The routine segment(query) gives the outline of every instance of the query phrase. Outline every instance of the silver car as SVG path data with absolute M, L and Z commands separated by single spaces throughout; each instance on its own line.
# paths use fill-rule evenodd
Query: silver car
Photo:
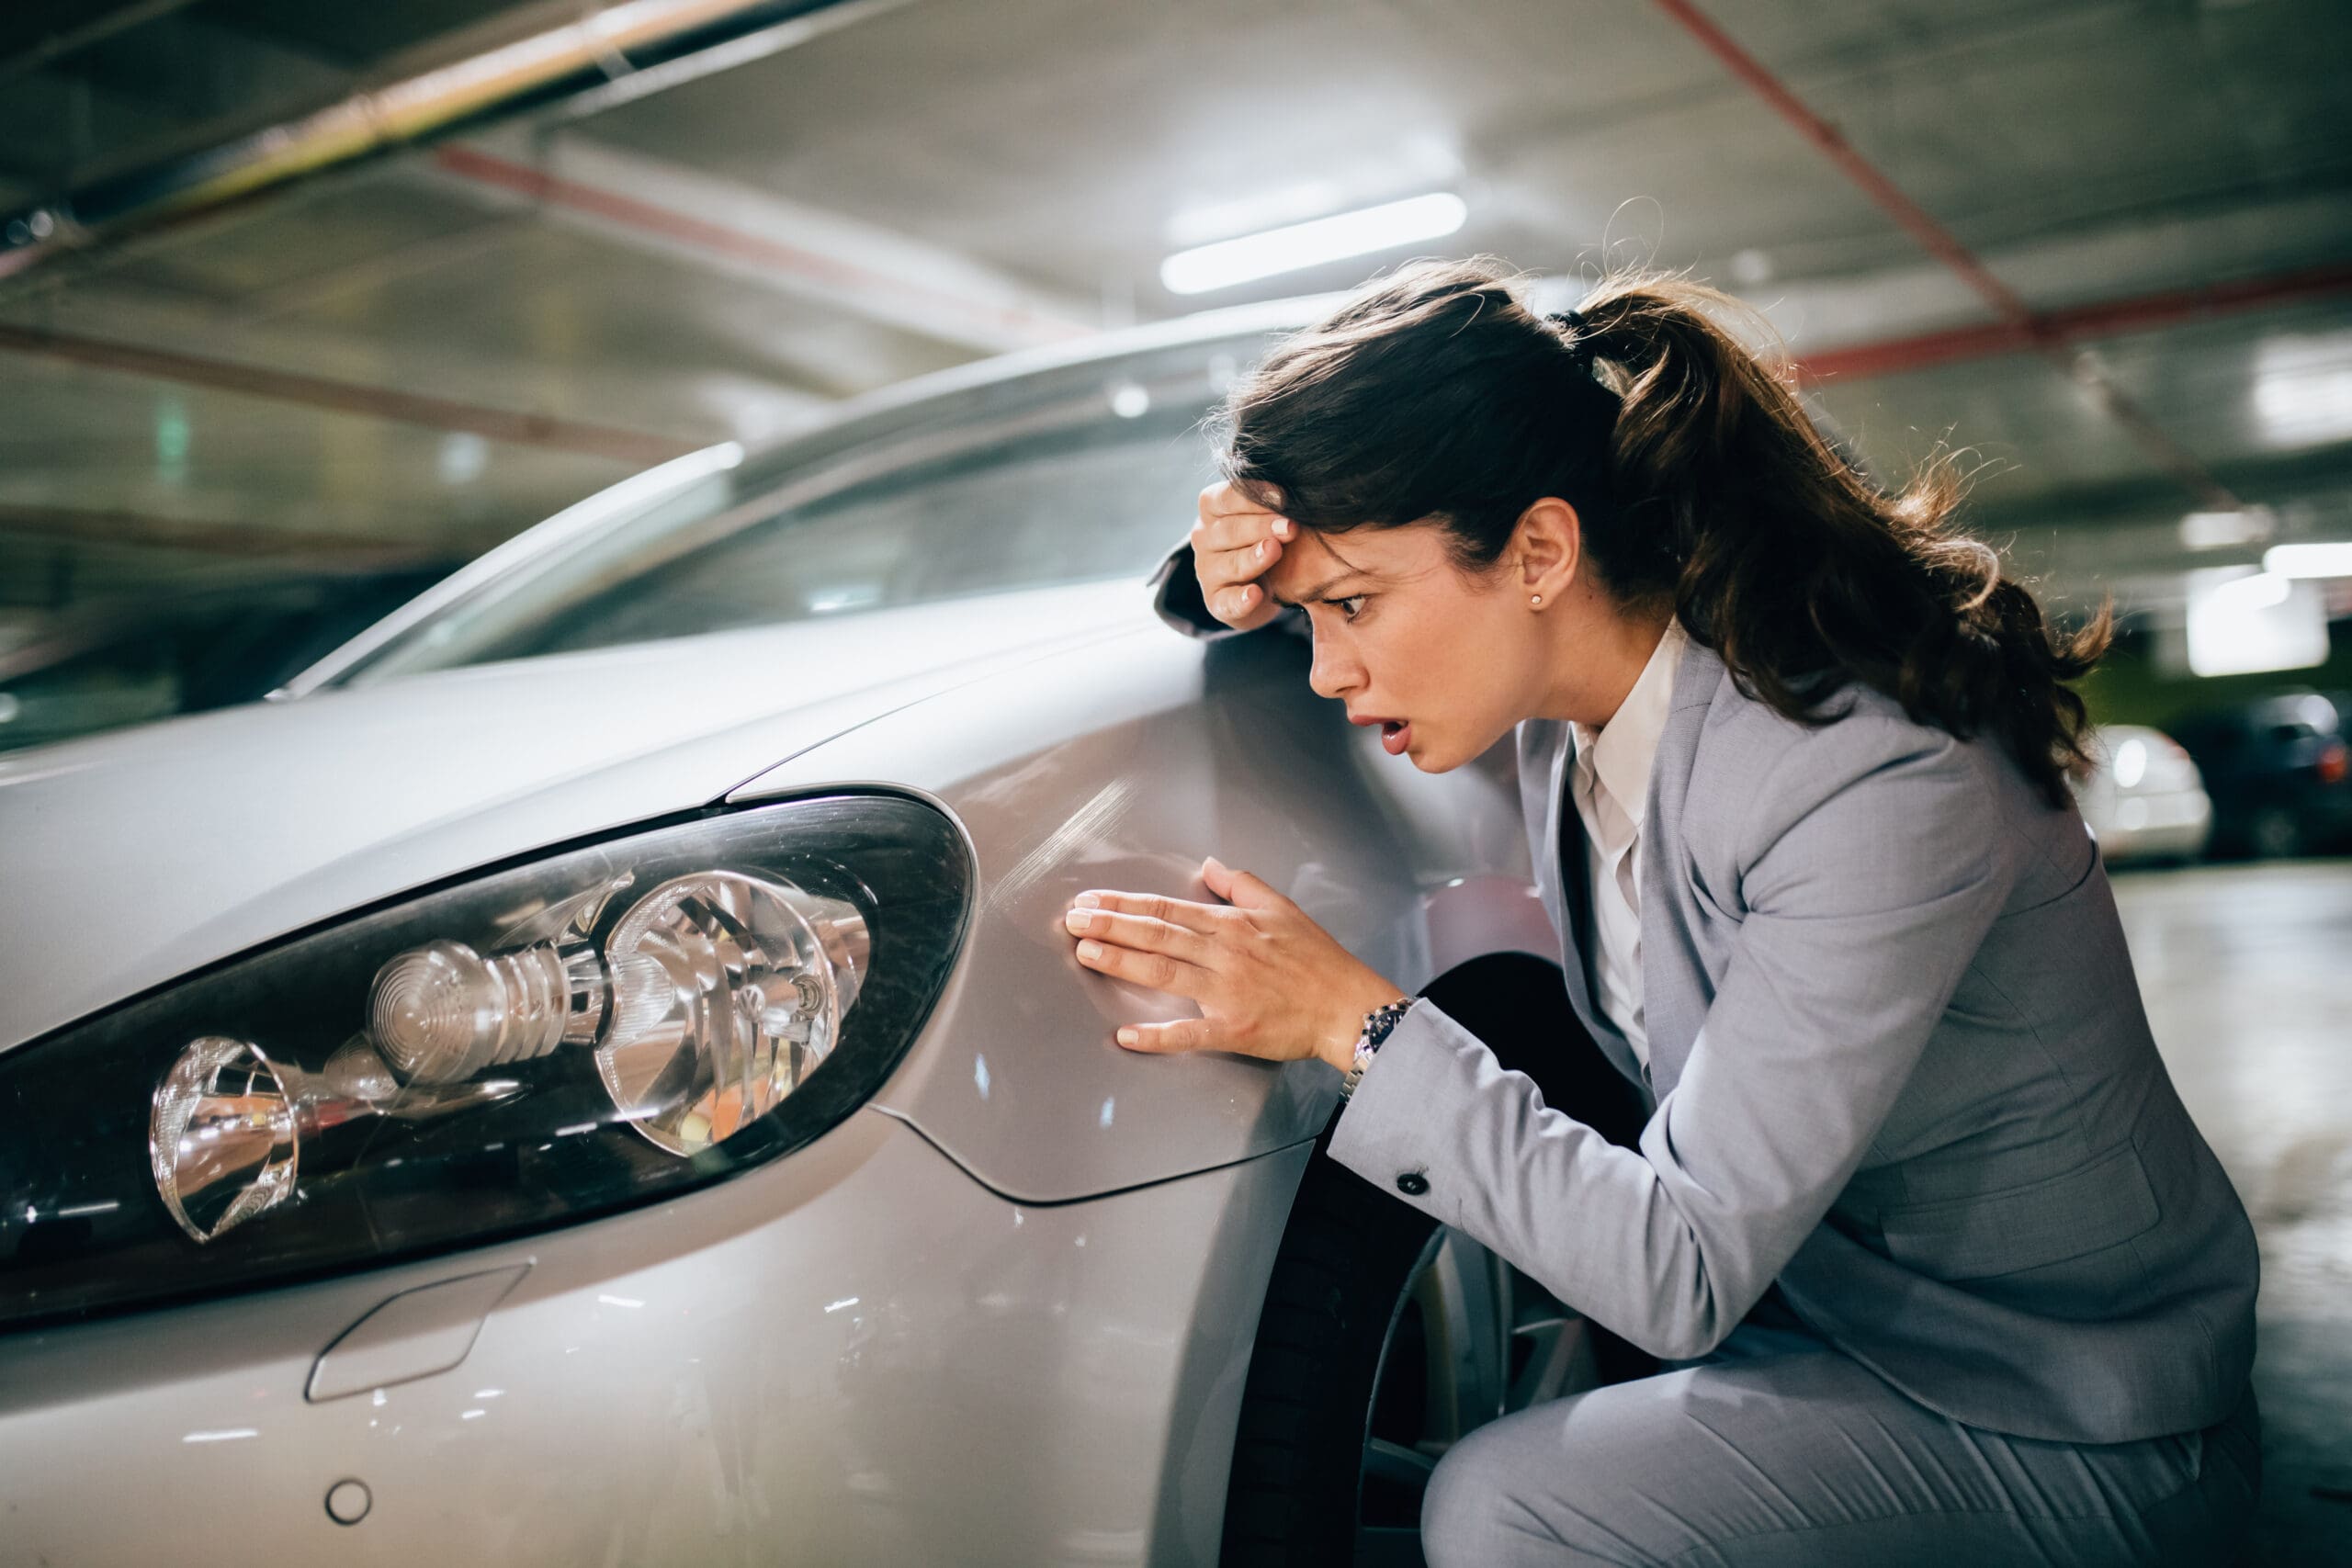
M 2086 776 L 2073 781 L 2078 806 L 2104 859 L 2109 863 L 2193 861 L 2204 854 L 2213 829 L 2213 810 L 2196 761 L 2173 738 L 2152 727 L 2119 724 L 2098 727 L 2085 737 L 2093 763 Z
M 1611 1343 L 1495 1258 L 1322 1157 L 1338 1077 L 1320 1062 L 1126 1053 L 1114 1026 L 1190 1010 L 1080 968 L 1059 918 L 1077 891 L 1107 886 L 1201 897 L 1204 853 L 1262 874 L 1372 964 L 1438 998 L 1569 1108 L 1603 1121 L 1624 1086 L 1581 1075 L 1509 756 L 1426 777 L 1307 689 L 1303 642 L 1276 633 L 1202 644 L 1159 623 L 1143 580 L 1188 525 L 1211 460 L 1199 422 L 1238 370 L 1316 301 L 1213 316 L 940 375 L 851 406 L 822 430 L 763 453 L 713 447 L 630 479 L 495 549 L 261 703 L 0 758 L 0 1563 L 1140 1563 L 1415 1562 L 1419 1489 L 1437 1454 L 1472 1426 L 1606 1374 Z

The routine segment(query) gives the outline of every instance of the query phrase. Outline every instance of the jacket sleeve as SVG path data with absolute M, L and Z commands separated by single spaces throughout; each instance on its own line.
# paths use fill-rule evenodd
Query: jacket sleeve
M 1146 581 L 1156 589 L 1153 608 L 1161 619 L 1175 629 L 1204 641 L 1247 635 L 1219 621 L 1208 611 L 1196 573 L 1190 538 L 1179 544 Z M 1276 628 L 1305 637 L 1312 637 L 1306 613 L 1293 605 L 1256 630 Z
M 1741 929 L 1685 1064 L 1633 1149 L 1618 1146 L 1544 1100 L 1526 1075 L 1506 1071 L 1476 1036 L 1426 1000 L 1411 1009 L 1378 1054 L 1333 1129 L 1329 1156 L 1388 1190 L 1408 1171 L 1427 1183 L 1404 1200 L 1490 1247 L 1577 1309 L 1663 1358 L 1703 1356 L 1731 1332 L 1817 1224 L 1860 1163 L 2007 896 L 2017 874 L 1982 747 L 1886 716 L 1856 714 L 1791 745 L 1749 794 L 1739 840 Z

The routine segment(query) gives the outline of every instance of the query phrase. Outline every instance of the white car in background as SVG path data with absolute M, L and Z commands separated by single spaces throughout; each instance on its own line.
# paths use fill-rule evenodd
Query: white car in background
M 2088 737 L 2094 765 L 2086 778 L 2074 781 L 2079 807 L 2106 862 L 2111 864 L 2160 861 L 2188 862 L 2202 857 L 2211 834 L 2213 813 L 2197 765 L 2186 750 L 2159 728 L 2129 724 L 2098 727 Z
M 822 430 L 763 453 L 713 447 L 628 480 L 493 550 L 262 703 L 0 757 L 0 1563 L 935 1564 L 1417 1562 L 1420 1488 L 1446 1445 L 1482 1422 L 1604 1374 L 1621 1349 L 1494 1257 L 1319 1155 L 1339 1081 L 1323 1063 L 1124 1052 L 1113 1026 L 1191 1010 L 1080 968 L 1060 918 L 1077 891 L 1102 886 L 1198 897 L 1204 854 L 1256 871 L 1377 968 L 1435 998 L 1574 1114 L 1629 1140 L 1640 1123 L 1623 1078 L 1573 1051 L 1555 933 L 1535 891 L 1511 757 L 1425 776 L 1309 690 L 1300 638 L 1188 639 L 1156 619 L 1145 578 L 1188 526 L 1212 466 L 1198 423 L 1242 364 L 1326 302 L 1203 318 L 932 378 L 853 405 Z

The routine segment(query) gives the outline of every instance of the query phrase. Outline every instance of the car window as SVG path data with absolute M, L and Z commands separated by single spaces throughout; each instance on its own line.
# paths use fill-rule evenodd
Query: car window
M 933 427 L 901 437 L 899 447 L 854 448 L 816 468 L 718 474 L 663 505 L 646 525 L 536 569 L 478 603 L 453 605 L 354 674 L 355 684 L 407 671 L 516 659 L 927 603 L 1004 591 L 1130 576 L 1140 581 L 1193 524 L 1199 490 L 1214 477 L 1213 453 L 1199 423 L 1207 400 L 1159 403 L 1138 416 L 1123 418 L 1095 396 L 1058 411 L 1028 411 L 993 434 Z

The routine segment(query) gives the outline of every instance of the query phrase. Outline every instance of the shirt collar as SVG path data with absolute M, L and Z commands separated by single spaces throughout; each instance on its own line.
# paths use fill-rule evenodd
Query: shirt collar
M 1653 760 L 1670 711 L 1676 671 L 1688 638 L 1677 617 L 1672 616 L 1632 689 L 1607 725 L 1596 729 L 1572 719 L 1576 765 L 1588 778 L 1595 769 L 1611 797 L 1637 826 L 1643 821 Z

